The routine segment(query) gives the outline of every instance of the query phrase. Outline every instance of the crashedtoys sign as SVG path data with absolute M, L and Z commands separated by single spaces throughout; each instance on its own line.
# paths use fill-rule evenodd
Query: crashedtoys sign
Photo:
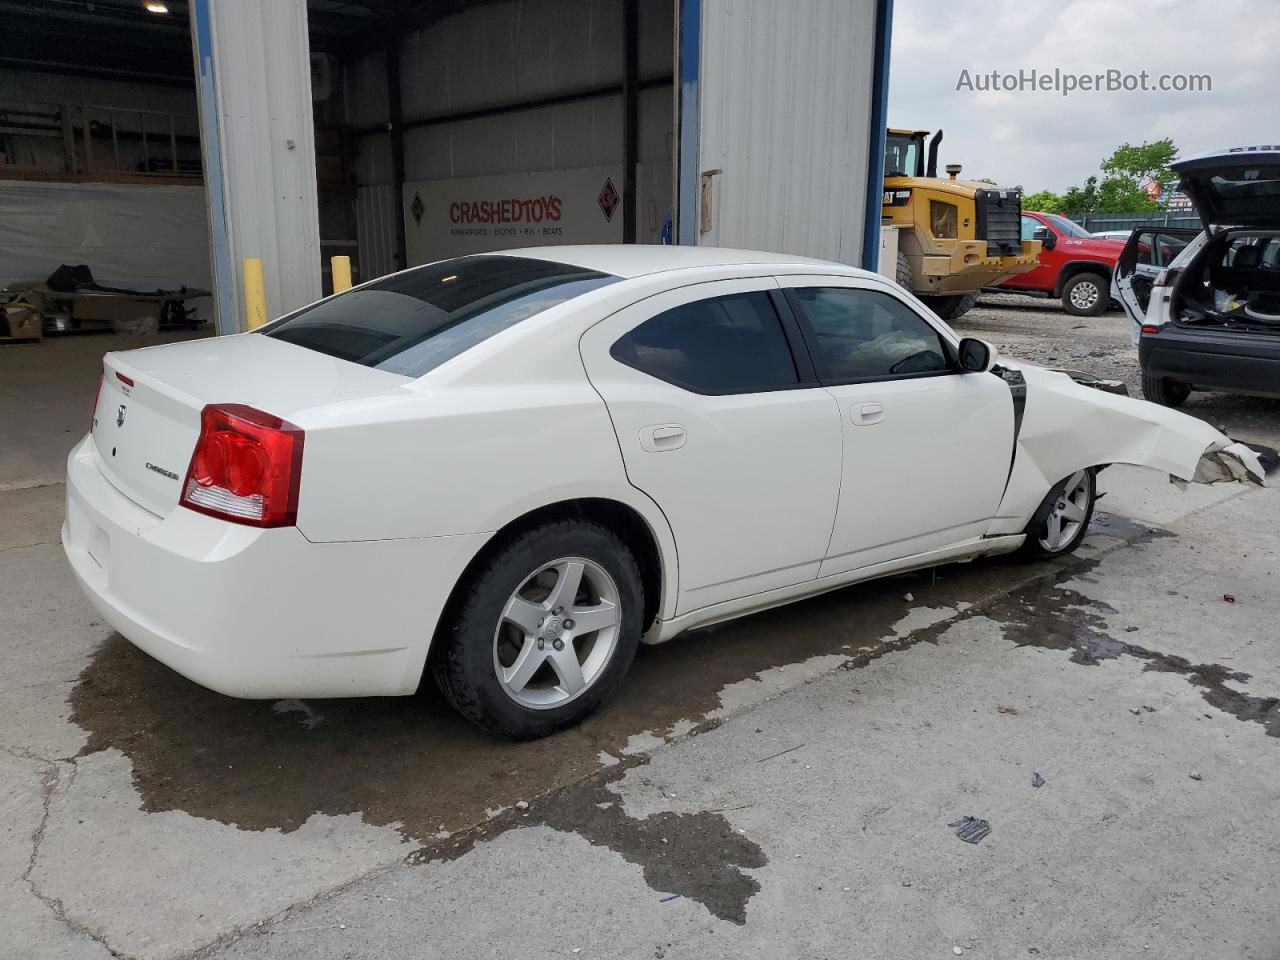
M 619 243 L 623 240 L 619 190 L 615 185 L 622 183 L 621 167 L 605 166 L 569 170 L 538 172 L 488 177 L 406 183 L 404 196 L 408 263 L 417 265 L 446 257 L 514 247 L 574 243 Z

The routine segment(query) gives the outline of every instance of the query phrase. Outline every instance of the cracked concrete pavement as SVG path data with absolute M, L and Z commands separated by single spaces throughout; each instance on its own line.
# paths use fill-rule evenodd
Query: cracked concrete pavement
M 58 545 L 61 485 L 0 490 L 0 918 L 0 957 L 624 957 L 628 958 L 930 956 L 1130 958 L 1134 955 L 1273 958 L 1280 954 L 1280 760 L 1279 491 L 1226 486 L 1178 490 L 1151 472 L 1117 466 L 1102 474 L 1103 510 L 1078 556 L 1052 565 L 978 562 L 867 584 L 645 649 L 619 700 L 579 729 L 537 744 L 496 744 L 457 721 L 430 692 L 405 700 L 246 704 L 202 691 L 141 655 L 104 626 L 77 592 Z M 965 814 L 990 820 L 993 832 L 977 846 L 960 842 L 946 824 Z M 1241 438 L 1276 445 L 1277 431 L 1259 419 Z

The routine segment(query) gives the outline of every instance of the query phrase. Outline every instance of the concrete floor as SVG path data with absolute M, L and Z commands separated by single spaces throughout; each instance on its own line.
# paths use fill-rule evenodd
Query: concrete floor
M 113 635 L 78 594 L 56 539 L 62 511 L 60 459 L 83 430 L 105 339 L 80 338 L 0 351 L 0 398 L 19 394 L 30 422 L 0 430 L 0 873 L 0 957 L 758 957 L 992 957 L 1280 957 L 1280 705 L 1279 492 L 1228 486 L 1179 490 L 1151 472 L 1118 466 L 1103 473 L 1104 509 L 1080 553 L 1058 564 L 974 563 L 863 585 L 644 649 L 618 700 L 580 728 L 533 745 L 491 742 L 456 720 L 429 690 L 413 699 L 252 703 L 221 698 L 184 681 Z M 1017 344 L 1120 355 L 1113 313 L 1081 331 L 1055 307 L 1036 311 L 983 307 L 961 325 L 1017 354 Z M 1280 421 L 1269 402 L 1207 397 L 1188 405 L 1248 440 L 1278 445 Z M 993 832 L 977 846 L 961 842 L 946 824 L 966 814 L 990 820 Z

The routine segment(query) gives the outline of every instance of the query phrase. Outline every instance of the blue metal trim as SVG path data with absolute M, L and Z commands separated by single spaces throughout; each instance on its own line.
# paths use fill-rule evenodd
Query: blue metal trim
M 211 17 L 211 0 L 192 0 L 191 19 L 195 45 L 198 104 L 201 120 L 203 172 L 208 202 L 211 252 L 214 280 L 215 327 L 218 334 L 239 333 L 236 278 L 231 249 L 231 239 L 226 207 L 224 177 L 221 163 L 219 113 L 214 68 Z
M 678 244 L 697 245 L 699 220 L 698 209 L 700 188 L 699 167 L 700 97 L 699 86 L 701 41 L 702 0 L 680 0 L 679 18 L 680 52 L 678 68 L 679 110 L 678 217 L 677 222 Z
M 865 270 L 877 270 L 880 245 L 881 212 L 883 193 L 884 156 L 887 122 L 887 112 L 893 8 L 893 0 L 876 0 L 875 56 L 873 70 L 870 119 L 869 152 L 867 171 L 866 200 L 861 265 Z

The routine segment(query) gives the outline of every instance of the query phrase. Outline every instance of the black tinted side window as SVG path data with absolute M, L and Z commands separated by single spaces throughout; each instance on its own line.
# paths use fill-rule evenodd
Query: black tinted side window
M 871 290 L 832 287 L 792 288 L 787 296 L 808 327 L 818 373 L 824 380 L 840 382 L 873 379 L 891 379 L 950 372 L 953 368 L 941 337 L 934 328 L 905 304 L 890 295 Z
M 746 293 L 700 300 L 668 310 L 639 325 L 613 344 L 611 355 L 618 361 L 650 375 L 698 393 L 710 394 L 755 393 L 787 387 L 799 382 L 796 367 L 777 313 L 766 293 Z

